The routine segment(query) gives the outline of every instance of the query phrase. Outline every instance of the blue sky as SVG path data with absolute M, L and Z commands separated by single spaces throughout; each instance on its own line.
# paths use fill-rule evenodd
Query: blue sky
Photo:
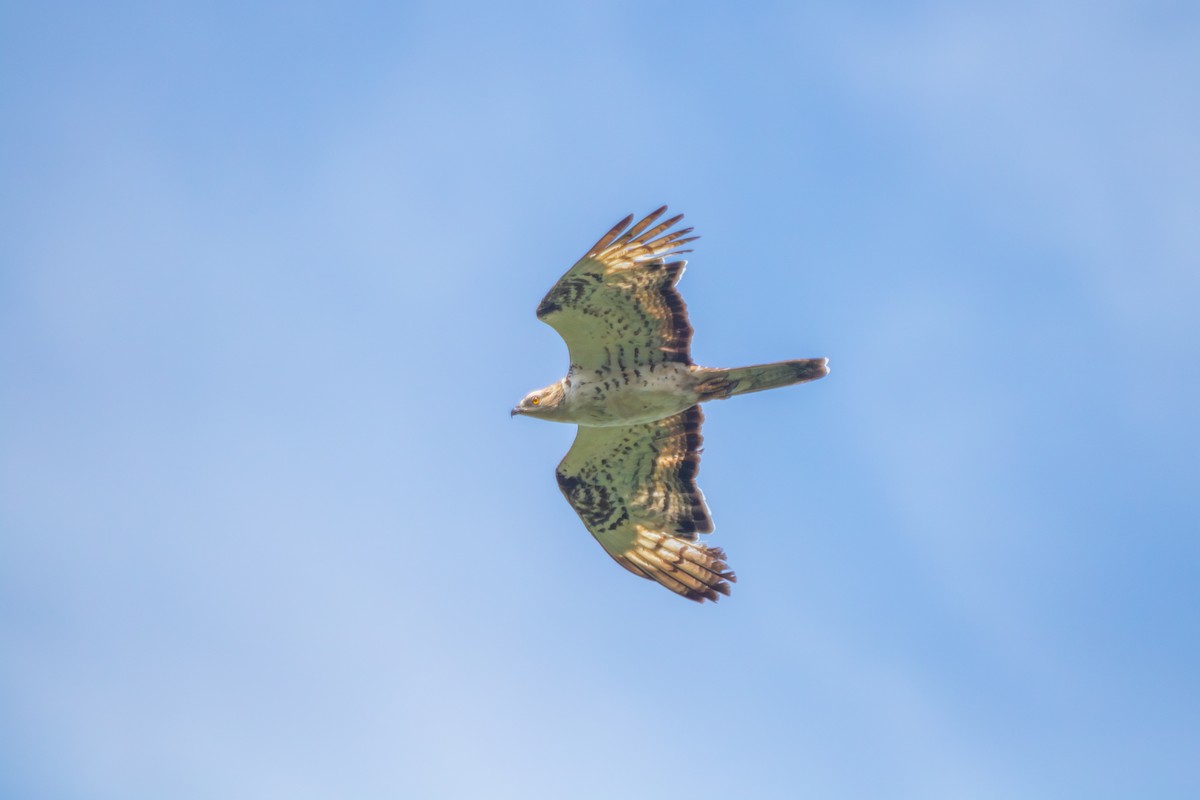
M 0 8 L 0 792 L 18 798 L 630 797 L 1027 798 L 1187 797 L 1200 793 L 1200 532 L 1196 363 L 1200 363 L 1200 16 L 1192 3 L 881 3 L 877 4 L 380 4 L 26 5 Z M 618 218 L 667 203 L 703 234 L 681 286 L 695 326 L 694 358 L 713 367 L 825 354 L 833 374 L 819 383 L 708 406 L 701 482 L 739 582 L 728 602 L 697 607 L 617 568 L 586 533 L 552 480 L 573 430 L 507 416 L 514 401 L 563 373 L 566 347 L 532 310 L 556 277 Z

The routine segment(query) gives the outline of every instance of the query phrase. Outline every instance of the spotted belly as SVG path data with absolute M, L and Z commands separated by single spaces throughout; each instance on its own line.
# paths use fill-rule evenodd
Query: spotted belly
M 602 427 L 631 425 L 654 421 L 674 415 L 694 405 L 699 397 L 692 387 L 693 381 L 689 372 L 673 370 L 661 375 L 646 377 L 617 373 L 596 377 L 573 377 L 564 404 L 568 410 L 567 420 L 583 425 Z

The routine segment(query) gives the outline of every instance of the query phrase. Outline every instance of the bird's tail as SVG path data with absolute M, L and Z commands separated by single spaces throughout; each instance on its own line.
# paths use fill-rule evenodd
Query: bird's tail
M 694 369 L 699 381 L 696 387 L 702 401 L 727 398 L 734 395 L 760 391 L 818 379 L 829 373 L 827 358 L 814 358 L 784 361 L 768 364 L 726 369 L 698 367 Z

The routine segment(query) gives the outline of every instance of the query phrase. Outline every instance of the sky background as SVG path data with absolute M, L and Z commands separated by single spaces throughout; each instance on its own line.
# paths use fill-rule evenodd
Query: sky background
M 388 4 L 2 4 L 0 9 L 0 792 L 4 797 L 97 800 L 224 798 L 1179 798 L 1200 796 L 1200 414 L 1200 10 L 1193 2 Z M 680 288 L 690 306 L 696 362 L 714 367 L 828 355 L 833 374 L 818 383 L 708 405 L 701 482 L 739 582 L 728 600 L 698 607 L 627 573 L 605 556 L 560 495 L 552 474 L 574 429 L 507 415 L 516 400 L 566 371 L 566 347 L 533 313 L 545 290 L 615 220 L 665 203 L 703 234 Z

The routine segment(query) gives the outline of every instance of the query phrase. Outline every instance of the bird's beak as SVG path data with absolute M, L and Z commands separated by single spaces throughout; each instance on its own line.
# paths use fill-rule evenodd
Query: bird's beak
M 510 412 L 510 418 L 514 417 L 523 412 L 519 406 L 513 408 Z

